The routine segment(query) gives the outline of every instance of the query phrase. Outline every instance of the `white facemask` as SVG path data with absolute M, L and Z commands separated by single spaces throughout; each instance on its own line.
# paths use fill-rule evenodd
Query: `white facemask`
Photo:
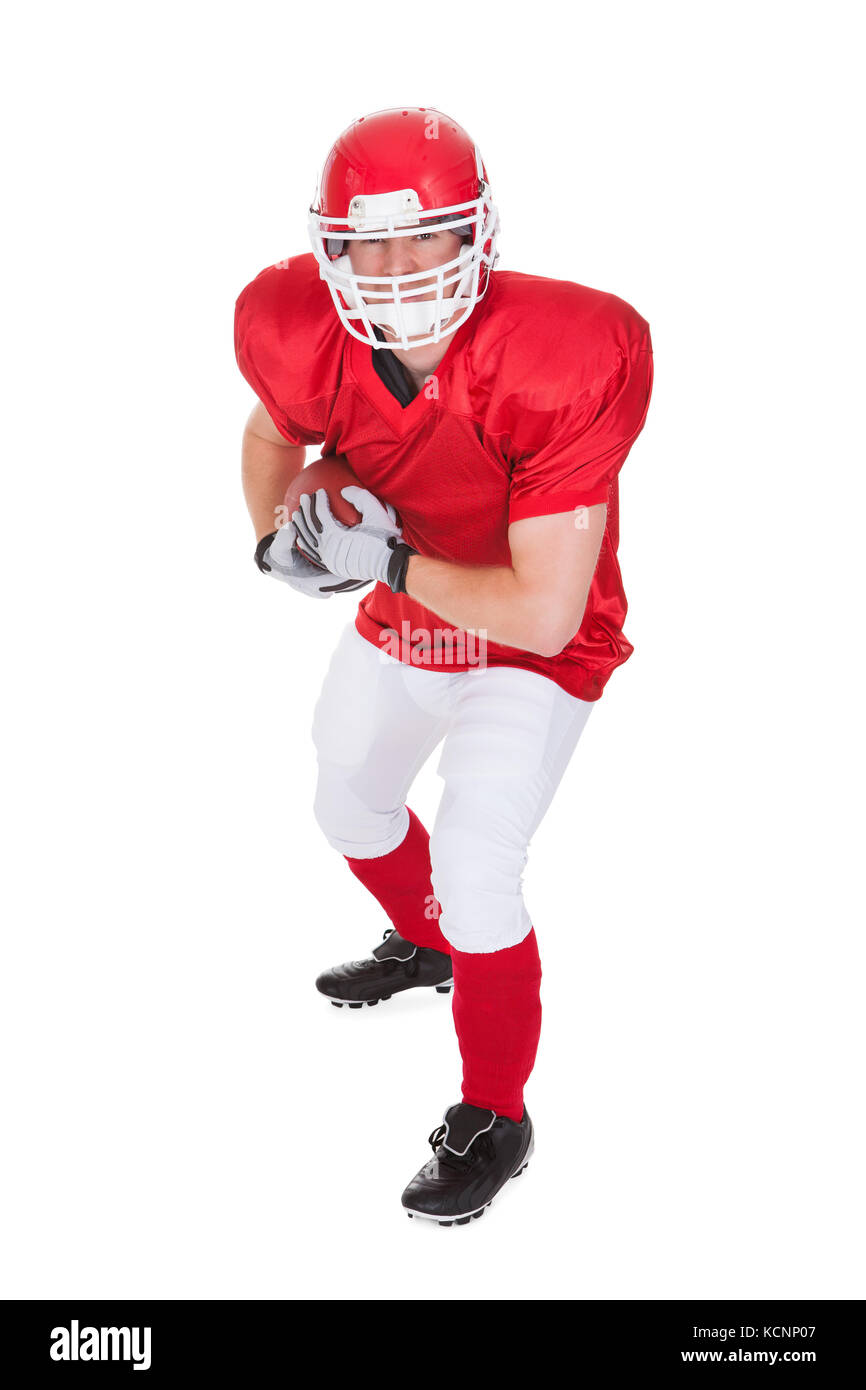
M 489 272 L 495 262 L 498 212 L 487 196 L 459 207 L 463 223 L 474 223 L 474 241 L 463 243 L 456 257 L 445 264 L 407 275 L 389 277 L 353 274 L 349 255 L 345 251 L 346 240 L 359 239 L 376 229 L 392 236 L 409 221 L 405 211 L 394 212 L 386 226 L 360 228 L 358 220 L 345 219 L 344 253 L 331 260 L 325 249 L 327 234 L 338 235 L 332 219 L 313 213 L 310 220 L 311 240 L 322 278 L 328 285 L 339 316 L 348 333 L 377 349 L 399 347 L 404 349 L 435 343 L 457 331 L 483 294 L 479 287 L 482 268 Z M 423 219 L 424 231 L 453 230 L 455 208 L 443 209 L 443 219 L 436 223 L 436 210 L 430 210 Z M 376 337 L 374 327 L 391 330 L 395 337 L 383 342 Z M 417 214 L 409 225 L 419 226 Z M 383 195 L 387 199 L 404 195 Z M 358 283 L 365 285 L 362 295 Z
M 411 339 L 436 333 L 457 314 L 463 319 L 474 303 L 471 293 L 473 274 L 472 244 L 463 244 L 457 258 L 461 272 L 452 297 L 439 292 L 432 298 L 405 298 L 406 293 L 418 284 L 404 277 L 374 277 L 354 275 L 348 253 L 339 257 L 332 265 L 350 281 L 348 287 L 340 290 L 349 308 L 349 316 L 363 319 L 365 313 L 370 322 L 383 329 L 390 329 L 399 338 L 404 336 Z M 389 299 L 377 299 L 368 292 L 370 286 L 388 295 Z M 448 287 L 455 274 L 453 270 L 442 278 Z M 357 289 L 358 280 L 363 282 L 365 290 L 363 296 Z M 424 286 L 423 294 L 428 295 L 437 286 Z

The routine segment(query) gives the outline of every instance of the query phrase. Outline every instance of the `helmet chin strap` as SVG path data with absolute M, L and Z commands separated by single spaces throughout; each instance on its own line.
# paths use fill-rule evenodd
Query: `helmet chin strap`
M 397 306 L 380 303 L 374 306 L 367 305 L 367 312 L 371 322 L 384 329 L 391 329 L 399 339 L 404 328 L 408 339 L 428 335 L 435 330 L 437 319 L 441 327 L 459 311 L 467 307 L 470 301 L 456 296 L 443 301 L 442 310 L 437 314 L 435 301 L 403 304 L 402 311 Z

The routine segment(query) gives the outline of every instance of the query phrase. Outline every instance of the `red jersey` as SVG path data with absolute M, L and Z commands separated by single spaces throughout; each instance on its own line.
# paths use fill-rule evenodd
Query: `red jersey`
M 606 501 L 607 524 L 580 628 L 560 654 L 550 657 L 487 641 L 485 664 L 515 666 L 541 673 L 583 700 L 597 700 L 612 672 L 634 651 L 621 630 L 627 609 L 618 561 L 618 473 L 645 421 L 652 387 L 653 363 L 649 326 L 630 305 L 613 295 L 572 283 L 506 271 L 492 272 L 487 294 L 452 337 L 434 376 L 410 403 L 403 407 L 374 370 L 373 349 L 345 332 L 311 253 L 264 269 L 241 293 L 236 303 L 235 344 L 239 368 L 287 441 L 345 455 L 364 487 L 397 509 L 405 541 L 422 555 L 464 564 L 509 566 L 508 524 Z M 478 664 L 472 639 L 415 600 L 379 582 L 360 602 L 355 624 L 365 639 L 408 662 L 435 670 L 464 670 Z

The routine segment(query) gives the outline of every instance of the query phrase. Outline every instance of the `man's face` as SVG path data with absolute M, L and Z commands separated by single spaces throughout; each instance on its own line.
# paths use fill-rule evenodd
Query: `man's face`
M 348 242 L 348 251 L 353 274 L 360 276 L 393 277 L 416 273 L 435 268 L 458 257 L 462 239 L 455 233 L 443 230 L 429 233 L 420 228 L 417 234 L 400 237 L 371 237 Z M 428 291 L 426 279 L 414 282 L 413 289 L 426 288 L 423 294 L 414 294 L 409 302 L 433 299 L 436 294 L 436 279 L 431 277 Z M 456 287 L 456 280 L 444 286 L 444 297 L 453 297 Z M 359 282 L 359 290 L 363 296 L 365 287 L 363 279 Z M 388 337 L 396 337 L 389 329 L 384 329 Z M 366 289 L 382 289 L 371 283 Z

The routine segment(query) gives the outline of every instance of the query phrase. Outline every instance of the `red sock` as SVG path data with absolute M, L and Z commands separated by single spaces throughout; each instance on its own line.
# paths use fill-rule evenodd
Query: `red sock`
M 432 889 L 428 832 L 412 810 L 408 808 L 409 814 L 409 829 L 402 843 L 390 853 L 375 858 L 363 859 L 344 856 L 351 870 L 380 903 L 395 928 L 403 938 L 420 947 L 429 947 L 450 955 L 451 947 L 438 928 L 439 906 Z
M 540 980 L 541 968 L 534 930 L 518 945 L 488 954 L 464 953 L 452 948 L 454 984 L 453 1013 L 464 1068 L 463 1101 L 521 1122 L 523 1112 L 523 1089 L 534 1064 L 541 1028 Z

